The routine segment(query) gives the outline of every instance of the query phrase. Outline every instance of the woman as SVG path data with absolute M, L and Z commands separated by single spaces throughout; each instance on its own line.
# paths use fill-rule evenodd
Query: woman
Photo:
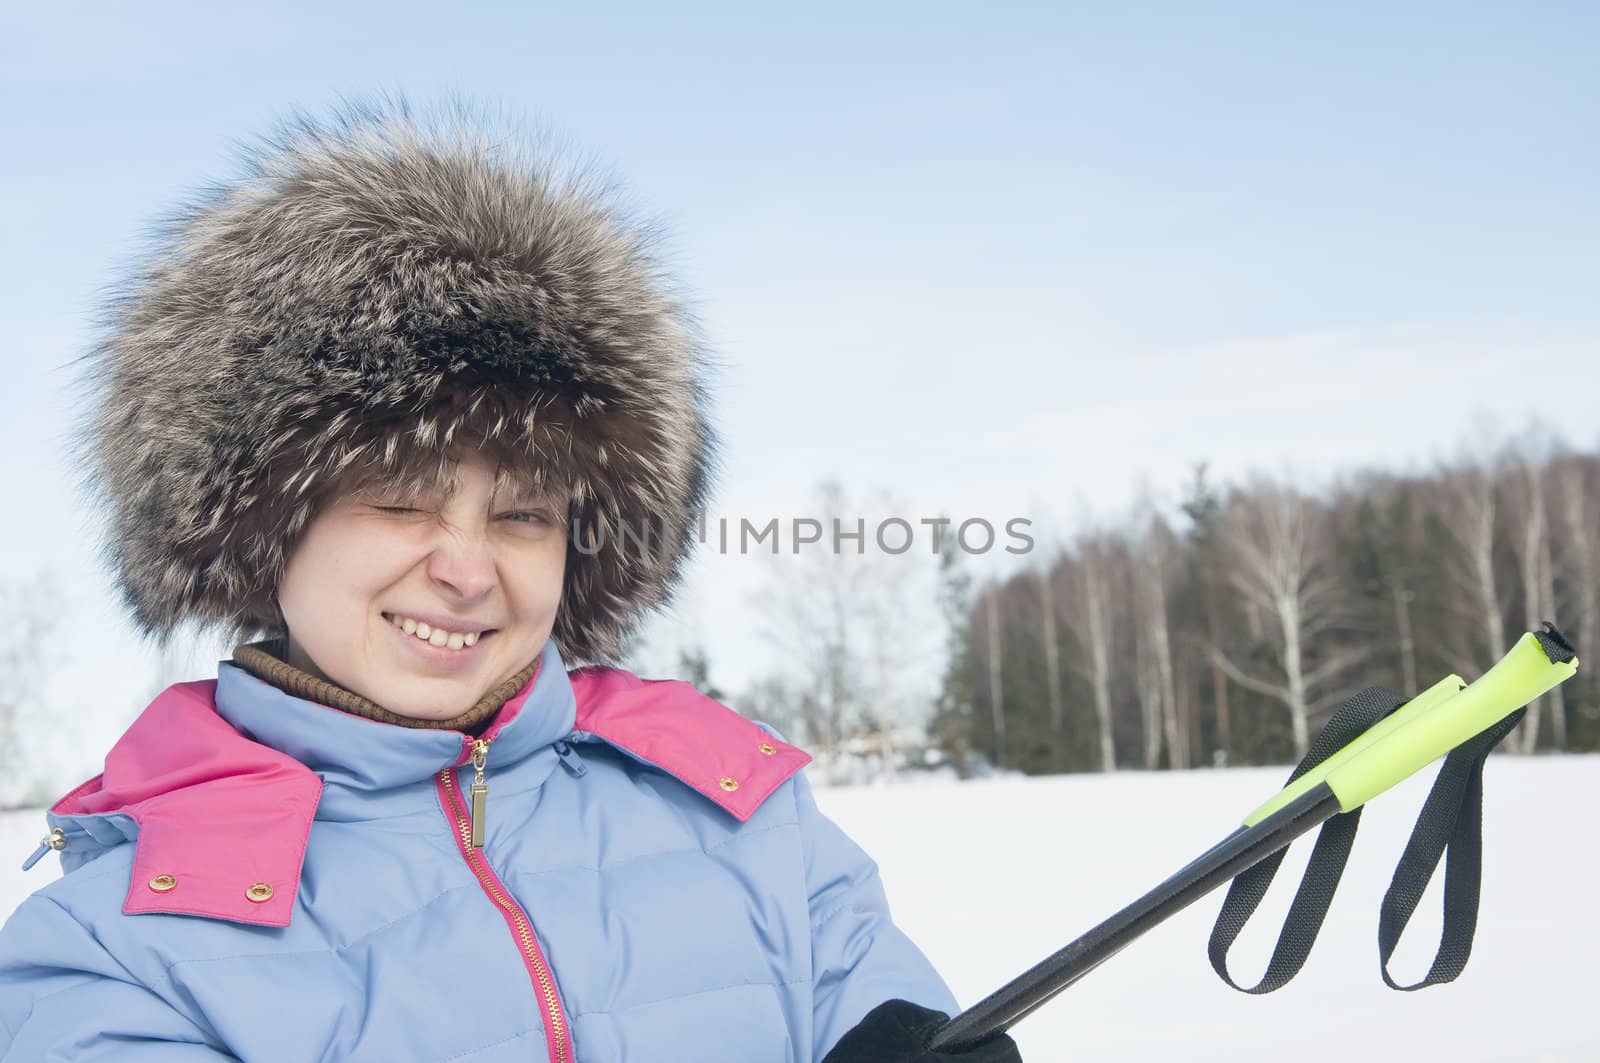
M 114 308 L 107 336 L 92 355 L 84 457 L 109 521 L 108 554 L 134 617 L 158 638 L 186 623 L 257 634 L 208 680 L 163 692 L 110 751 L 105 772 L 53 805 L 44 851 L 58 849 L 67 874 L 26 901 L 0 932 L 0 1059 L 776 1061 L 1016 1060 L 1004 1037 L 956 1058 L 923 1048 L 954 999 L 924 957 L 891 922 L 873 863 L 818 811 L 802 774 L 806 755 L 682 683 L 645 681 L 612 667 L 632 629 L 678 582 L 714 455 L 696 332 L 649 253 L 647 235 L 595 192 L 462 122 L 418 122 L 404 113 L 354 112 L 327 126 L 301 121 L 255 153 L 248 176 L 184 211 Z

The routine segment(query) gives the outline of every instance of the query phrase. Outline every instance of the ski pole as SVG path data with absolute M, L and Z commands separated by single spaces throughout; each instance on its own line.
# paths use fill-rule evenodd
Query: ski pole
M 948 1022 L 933 1036 L 931 1050 L 961 1049 L 1006 1030 L 1158 924 L 1334 816 L 1359 807 L 1513 713 L 1576 673 L 1578 661 L 1553 627 L 1546 632 L 1525 634 L 1495 666 L 1469 686 L 1453 675 L 1427 689 L 1303 775 L 1249 815 L 1242 826 L 1152 890 Z

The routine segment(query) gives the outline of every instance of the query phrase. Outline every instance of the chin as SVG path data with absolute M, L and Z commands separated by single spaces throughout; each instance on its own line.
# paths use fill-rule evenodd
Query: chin
M 392 703 L 379 701 L 380 705 L 399 715 L 417 719 L 442 720 L 458 716 L 472 708 L 488 688 L 475 683 L 456 680 L 438 681 L 417 680 L 409 684 L 404 696 L 394 698 Z

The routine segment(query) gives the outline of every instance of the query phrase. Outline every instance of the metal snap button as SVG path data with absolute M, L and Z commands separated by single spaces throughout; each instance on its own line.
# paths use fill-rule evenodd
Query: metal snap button
M 776 753 L 776 749 L 772 744 L 764 742 L 758 746 L 758 751 L 764 755 L 773 755 Z
M 167 874 L 163 874 L 152 877 L 149 881 L 148 886 L 150 890 L 160 893 L 168 892 L 174 889 L 177 883 L 175 877 Z
M 261 903 L 271 899 L 275 893 L 272 886 L 266 883 L 259 882 L 250 886 L 246 891 L 247 898 L 252 902 Z
M 736 791 L 739 787 L 738 781 L 730 777 L 724 777 L 719 780 L 719 785 L 724 791 L 731 792 Z

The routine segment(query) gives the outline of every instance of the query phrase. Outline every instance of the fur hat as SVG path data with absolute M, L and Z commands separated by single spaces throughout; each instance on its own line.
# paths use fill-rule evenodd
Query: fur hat
M 105 337 L 86 358 L 90 411 L 80 436 L 86 475 L 108 518 L 106 553 L 133 613 L 146 632 L 163 638 L 186 621 L 246 634 L 282 634 L 274 594 L 286 557 L 317 508 L 352 475 L 405 479 L 439 466 L 450 446 L 482 447 L 534 477 L 569 487 L 575 528 L 554 638 L 568 663 L 612 661 L 646 610 L 668 599 L 693 541 L 692 524 L 705 501 L 714 459 L 699 335 L 651 253 L 652 236 L 590 182 L 532 150 L 514 150 L 461 110 L 423 121 L 402 105 L 349 108 L 330 123 L 297 118 L 247 153 L 245 177 L 211 190 L 160 228 L 154 251 L 120 289 L 107 317 Z M 656 531 L 651 548 L 617 542 L 622 529 Z

